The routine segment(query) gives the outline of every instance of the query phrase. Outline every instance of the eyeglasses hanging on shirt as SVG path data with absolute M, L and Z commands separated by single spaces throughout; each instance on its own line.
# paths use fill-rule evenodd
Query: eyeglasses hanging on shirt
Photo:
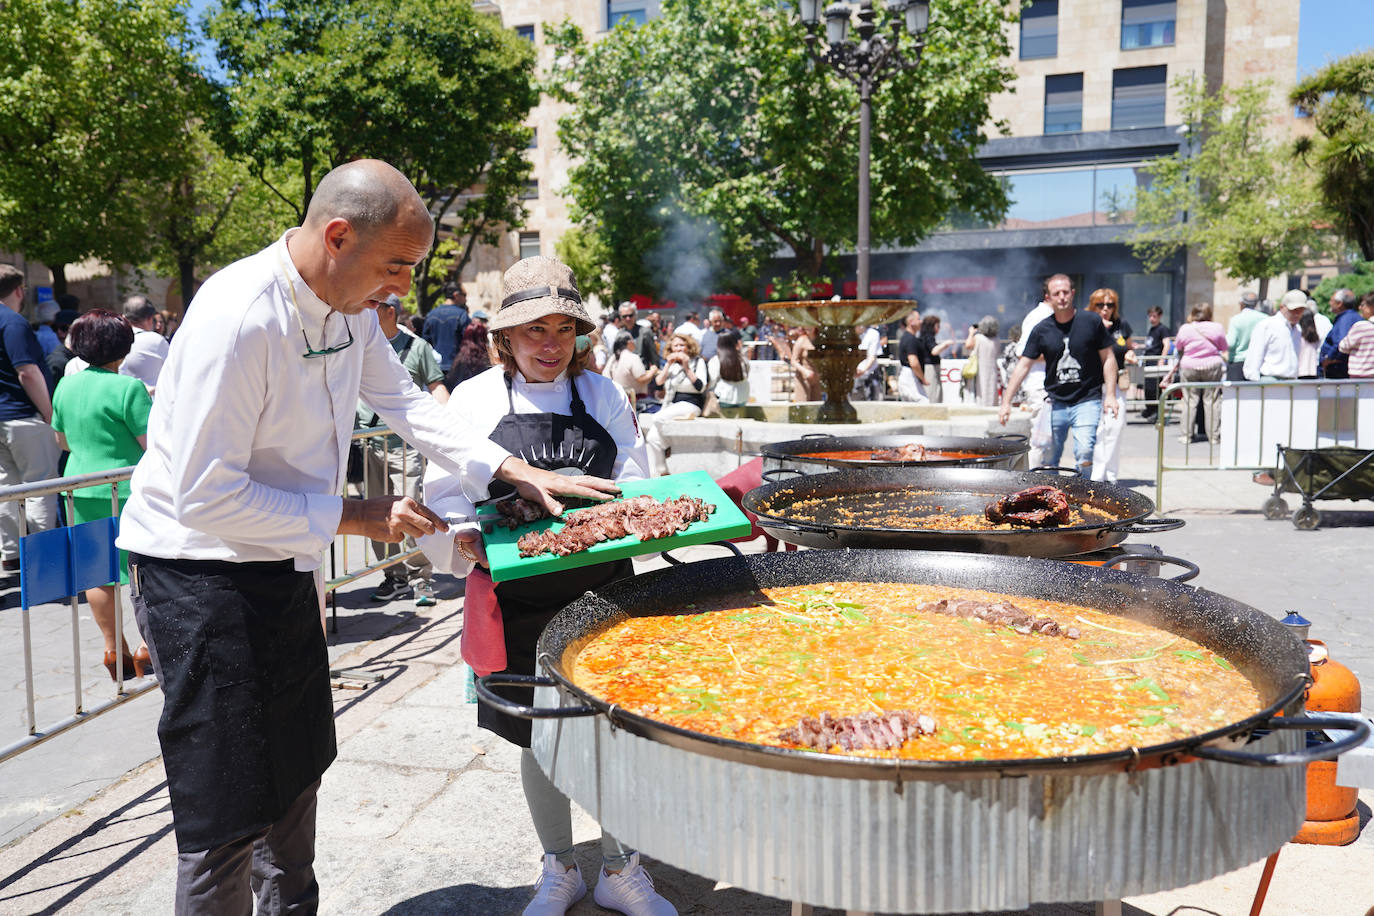
M 279 265 L 286 279 L 289 293 L 306 348 L 301 358 L 310 359 L 320 358 L 340 352 L 354 344 L 354 338 L 345 316 L 341 315 L 347 334 L 347 340 L 339 345 L 317 349 L 312 348 L 305 331 L 301 314 L 294 292 L 294 284 L 289 273 L 278 256 Z M 323 337 L 321 343 L 324 343 Z
M 316 350 L 311 347 L 302 325 L 301 330 L 306 346 L 306 350 L 301 356 L 307 359 L 318 358 L 337 353 L 346 349 L 354 343 L 353 335 L 345 317 L 341 316 L 348 336 L 346 341 L 338 345 Z M 298 312 L 298 322 L 300 321 Z

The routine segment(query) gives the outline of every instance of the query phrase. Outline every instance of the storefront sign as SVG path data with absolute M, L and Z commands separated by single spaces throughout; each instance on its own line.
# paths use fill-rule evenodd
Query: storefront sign
M 926 294 L 949 293 L 958 294 L 992 292 L 997 289 L 996 276 L 966 276 L 962 277 L 928 277 L 922 279 L 922 291 Z

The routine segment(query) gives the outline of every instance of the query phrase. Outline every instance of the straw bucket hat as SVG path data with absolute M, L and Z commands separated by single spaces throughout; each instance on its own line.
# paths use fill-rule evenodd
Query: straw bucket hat
M 575 318 L 577 334 L 589 334 L 596 329 L 584 306 L 571 269 L 556 259 L 539 256 L 524 259 L 511 266 L 505 273 L 503 279 L 503 298 L 495 315 L 489 322 L 489 328 L 493 331 L 514 327 L 555 313 Z

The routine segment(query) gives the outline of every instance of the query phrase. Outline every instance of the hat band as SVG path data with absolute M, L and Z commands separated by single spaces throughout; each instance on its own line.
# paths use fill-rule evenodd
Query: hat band
M 502 300 L 500 307 L 502 309 L 519 302 L 546 297 L 567 299 L 578 304 L 582 303 L 580 295 L 577 291 L 558 287 L 554 284 L 549 286 L 530 289 L 510 294 Z

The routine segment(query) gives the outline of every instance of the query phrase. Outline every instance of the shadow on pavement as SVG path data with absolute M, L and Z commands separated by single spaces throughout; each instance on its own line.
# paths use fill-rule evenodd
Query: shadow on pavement
M 358 613 L 339 614 L 337 631 L 330 630 L 328 642 L 332 645 L 369 642 L 389 635 L 415 632 L 423 629 L 428 621 L 417 614 L 413 608 L 398 608 L 392 611 L 375 610 Z M 340 612 L 348 609 L 340 605 Z
M 0 888 L 8 887 L 36 870 L 90 852 L 91 847 L 81 848 L 94 840 L 127 846 L 123 853 L 96 870 L 68 881 L 69 888 L 65 894 L 41 910 L 25 910 L 21 907 L 9 912 L 34 912 L 38 914 L 55 914 L 74 904 L 104 880 L 139 857 L 143 852 L 172 832 L 166 782 L 162 782 L 106 815 L 94 821 L 84 830 L 68 838 L 32 860 L 22 868 L 0 879 Z M 144 818 L 154 818 L 163 825 L 149 833 L 132 835 L 127 825 Z M 135 810 L 160 797 L 165 801 L 160 807 Z M 117 835 L 107 841 L 98 835 L 107 830 L 117 830 Z M 0 909 L 4 909 L 7 900 L 18 900 L 0 895 Z M 45 886 L 41 890 L 50 891 L 53 886 Z
M 445 916 L 497 916 L 501 914 L 519 914 L 533 893 L 531 887 L 513 888 L 491 887 L 468 883 L 446 887 L 426 892 L 401 902 L 381 912 L 381 916 L 427 916 L 441 914 Z

